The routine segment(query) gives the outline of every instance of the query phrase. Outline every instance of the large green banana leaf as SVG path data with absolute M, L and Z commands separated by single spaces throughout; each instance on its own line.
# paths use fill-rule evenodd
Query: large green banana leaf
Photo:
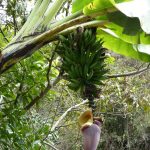
M 100 32 L 100 30 L 98 31 L 99 37 L 103 37 L 103 38 L 105 42 L 105 47 L 106 47 L 117 53 L 136 59 L 148 62 L 150 62 L 150 36 L 148 30 L 149 32 L 150 24 L 148 27 L 149 21 L 150 19 L 144 20 L 144 27 L 142 25 L 143 21 L 142 14 L 146 14 L 147 17 L 143 17 L 145 18 L 149 18 L 150 14 L 149 10 L 150 8 L 150 1 L 146 0 L 141 0 L 145 3 L 143 4 L 145 5 L 149 5 L 149 7 L 146 6 L 146 9 L 144 13 L 144 6 L 142 6 L 143 10 L 138 12 L 137 13 L 137 14 L 132 11 L 131 5 L 135 4 L 134 6 L 134 10 L 139 10 L 139 4 L 142 5 L 142 2 L 138 3 L 140 0 L 133 0 L 129 2 L 126 2 L 130 0 L 94 0 L 92 1 L 84 0 L 81 2 L 85 4 L 80 7 L 77 8 L 77 2 L 79 5 L 79 0 L 75 0 L 73 5 L 73 9 L 77 11 L 83 9 L 83 12 L 87 15 L 100 12 L 107 9 L 116 9 L 116 11 L 107 13 L 103 16 L 98 17 L 95 19 L 106 19 L 110 22 L 106 26 L 106 28 L 110 30 L 116 35 L 115 37 L 110 34 L 110 32 L 105 32 L 104 30 Z M 128 9 L 128 4 L 129 6 L 130 9 Z M 143 28 L 147 26 L 146 29 Z
M 91 2 L 94 0 L 73 0 L 72 11 L 73 13 L 83 9 L 83 8 Z
M 133 1 L 118 4 L 114 2 L 114 6 L 126 15 L 130 17 L 135 17 L 139 18 L 141 25 L 142 29 L 148 34 L 150 34 L 150 0 L 131 0 Z M 115 0 L 110 0 L 113 1 Z
M 107 25 L 105 26 L 109 29 L 110 29 L 123 40 L 129 43 L 134 44 L 150 44 L 150 35 L 144 32 L 141 27 L 140 24 L 139 19 L 135 17 L 134 18 L 128 17 L 121 12 L 120 11 L 116 11 L 108 14 L 107 17 L 110 23 Z
M 135 59 L 140 60 L 147 62 L 150 62 L 150 50 L 149 52 L 145 49 L 144 51 L 143 49 L 143 45 L 139 44 L 137 45 L 129 43 L 126 42 L 121 39 L 110 30 L 108 29 L 101 30 L 103 29 L 98 29 L 98 38 L 100 38 L 104 39 L 104 43 L 103 46 L 109 49 L 114 51 L 115 52 L 125 56 L 130 57 Z M 150 45 L 147 45 L 145 48 L 150 48 Z
M 83 9 L 83 12 L 87 14 L 90 14 L 95 12 L 99 12 L 99 11 L 107 8 L 114 7 L 114 4 L 118 4 L 118 3 L 130 1 L 131 0 L 73 0 L 72 11 L 73 13 Z

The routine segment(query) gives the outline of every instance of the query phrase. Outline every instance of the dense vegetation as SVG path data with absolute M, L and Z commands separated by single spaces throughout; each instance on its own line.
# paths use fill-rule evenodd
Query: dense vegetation
M 67 81 L 62 69 L 62 61 L 57 52 L 58 44 L 60 42 L 55 41 L 44 46 L 37 51 L 29 57 L 18 62 L 5 72 L 1 74 L 0 81 L 0 149 L 25 150 L 43 150 L 47 149 L 62 150 L 77 150 L 82 149 L 82 143 L 80 131 L 78 124 L 78 118 L 81 112 L 88 108 L 88 101 L 83 101 L 80 91 L 75 92 L 68 87 L 69 81 Z M 149 80 L 150 76 L 149 67 L 148 63 L 121 56 L 108 51 L 106 51 L 108 57 L 105 60 L 106 69 L 110 71 L 106 73 L 107 79 L 103 80 L 104 84 L 101 88 L 100 97 L 96 99 L 96 105 L 95 114 L 104 118 L 104 122 L 102 130 L 102 134 L 98 150 L 99 149 L 106 150 L 150 150 L 150 84 Z M 2 10 L 2 14 L 0 20 L 0 47 L 2 51 L 6 46 L 18 32 L 27 19 L 30 12 L 30 10 L 25 9 L 30 0 L 22 1 L 13 0 L 9 1 L 1 0 L 0 6 Z M 68 0 L 55 16 L 56 18 L 60 15 L 68 15 L 71 4 L 71 0 Z M 148 62 L 148 55 L 137 58 Z M 74 11 L 79 8 L 74 7 Z M 120 77 L 123 73 L 124 75 Z

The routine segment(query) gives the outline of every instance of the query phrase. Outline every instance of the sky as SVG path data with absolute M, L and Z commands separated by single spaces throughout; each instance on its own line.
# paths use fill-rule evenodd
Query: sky
M 6 4 L 4 0 L 2 1 L 2 3 L 0 4 L 0 17 L 1 19 L 0 19 L 2 22 L 0 22 L 0 24 L 6 21 L 4 21 L 10 18 L 8 16 L 6 16 L 6 14 L 4 10 L 5 9 L 5 5 Z M 30 1 L 27 1 L 27 7 L 26 8 L 28 12 L 30 12 L 34 6 L 35 0 L 30 0 Z M 4 7 L 1 6 L 1 4 L 2 4 Z M 7 17 L 7 18 L 6 18 Z

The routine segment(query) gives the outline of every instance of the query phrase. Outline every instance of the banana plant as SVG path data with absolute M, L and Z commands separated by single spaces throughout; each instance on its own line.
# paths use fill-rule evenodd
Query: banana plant
M 34 52 L 42 47 L 47 44 L 54 41 L 59 40 L 59 35 L 65 35 L 71 32 L 81 25 L 86 28 L 97 27 L 97 38 L 103 38 L 104 42 L 103 46 L 117 53 L 139 60 L 146 62 L 150 62 L 150 25 L 149 21 L 150 17 L 150 4 L 149 0 L 85 0 L 73 0 L 72 4 L 72 11 L 70 15 L 60 20 L 55 20 L 55 16 L 57 15 L 60 10 L 68 0 L 56 0 L 52 2 L 49 0 L 37 0 L 34 8 L 28 18 L 26 22 L 21 29 L 17 34 L 4 49 L 0 52 L 0 73 L 3 73 L 16 63 L 25 58 L 31 56 Z
M 102 40 L 98 40 L 96 39 L 95 28 L 88 29 L 84 29 L 80 27 L 74 32 L 66 36 L 61 36 L 60 39 L 60 46 L 58 46 L 58 48 L 57 52 L 60 56 L 62 64 L 62 68 L 64 71 L 65 77 L 69 82 L 68 87 L 73 90 L 76 91 L 80 91 L 81 97 L 84 99 L 88 99 L 89 101 L 89 108 L 90 106 L 94 112 L 96 105 L 95 107 L 94 100 L 95 98 L 99 98 L 102 86 L 103 84 L 104 86 L 103 80 L 105 80 L 106 78 L 105 74 L 109 71 L 105 68 L 106 65 L 104 60 L 108 57 L 104 54 L 106 49 L 102 47 L 103 43 Z

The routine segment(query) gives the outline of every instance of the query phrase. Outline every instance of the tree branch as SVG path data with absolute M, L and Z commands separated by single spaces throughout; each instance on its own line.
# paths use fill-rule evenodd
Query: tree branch
M 17 95 L 14 101 L 14 105 L 16 105 L 18 102 L 18 98 L 21 96 L 23 87 L 24 86 L 24 82 L 25 74 L 23 72 L 22 77 L 22 78 L 20 82 L 19 88 L 17 92 Z
M 18 103 L 18 99 L 20 96 L 23 88 L 23 84 L 25 83 L 21 82 L 19 88 L 17 92 L 17 95 L 14 101 L 14 105 L 16 105 Z
M 51 88 L 51 87 L 49 84 L 48 87 L 47 85 L 45 89 L 41 91 L 40 95 L 34 98 L 25 108 L 25 110 L 29 110 L 30 108 L 42 98 L 46 95 Z
M 53 88 L 62 78 L 63 73 L 62 75 L 63 72 L 61 70 L 59 74 L 52 84 L 47 84 L 46 88 L 45 89 L 41 91 L 40 95 L 36 97 L 23 109 L 28 110 L 32 107 L 32 106 L 45 96 L 51 88 Z
M 14 30 L 14 36 L 15 36 L 18 30 L 18 28 L 16 20 L 16 15 L 14 11 L 12 15 Z
M 6 37 L 2 29 L 0 27 L 0 31 L 7 43 L 9 43 L 9 41 Z
M 0 105 L 4 105 L 9 103 L 13 103 L 15 101 L 13 100 L 11 101 L 0 103 Z
M 107 75 L 107 78 L 112 78 L 123 77 L 136 75 L 142 73 L 147 70 L 150 69 L 150 63 L 148 66 L 140 70 L 127 73 L 123 74 Z
M 43 143 L 47 145 L 53 149 L 56 150 L 58 150 L 55 146 L 50 143 L 43 141 Z
M 125 116 L 129 115 L 129 113 L 117 112 L 100 112 L 96 113 L 98 116 L 103 115 L 101 114 L 108 116 L 106 115 L 119 116 Z
M 71 110 L 77 108 L 82 105 L 88 102 L 88 100 L 84 100 L 84 101 L 78 104 L 73 106 L 68 109 L 67 110 L 58 120 L 58 121 L 52 126 L 51 131 L 54 131 L 56 128 L 60 123 L 67 115 Z
M 51 70 L 52 62 L 54 58 L 56 50 L 58 49 L 59 43 L 59 41 L 56 46 L 54 52 L 53 50 L 52 55 L 50 59 L 49 60 L 49 64 L 47 72 L 47 76 L 46 74 L 47 78 L 48 85 L 50 85 L 50 80 L 49 75 Z

